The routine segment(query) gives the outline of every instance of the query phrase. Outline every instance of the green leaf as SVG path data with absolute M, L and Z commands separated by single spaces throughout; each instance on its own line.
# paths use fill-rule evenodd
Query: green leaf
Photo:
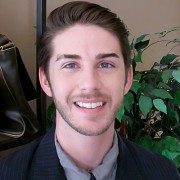
M 141 95 L 139 99 L 139 107 L 144 117 L 146 118 L 148 113 L 151 111 L 152 107 L 152 102 L 151 98 L 150 98 L 146 96 Z
M 163 71 L 161 77 L 164 83 L 168 82 L 166 81 L 169 80 L 171 77 L 172 79 L 172 74 L 173 70 L 168 69 L 168 70 Z
M 144 136 L 142 137 L 137 139 L 136 142 L 137 143 L 141 145 L 143 145 L 143 147 L 145 147 L 149 149 L 151 149 L 154 144 L 154 143 L 151 138 L 150 136 Z
M 136 95 L 138 91 L 141 86 L 141 83 L 137 82 L 138 81 L 133 81 L 131 88 L 132 92 L 133 91 Z
M 134 55 L 133 61 L 136 62 L 142 62 L 141 58 L 142 60 L 142 53 L 141 49 L 135 57 Z
M 180 106 L 180 90 L 176 92 L 174 96 L 174 100 L 175 104 L 178 104 L 176 105 Z
M 144 77 L 143 78 L 147 83 L 152 84 L 157 84 L 155 83 L 159 82 L 160 76 L 160 72 L 156 69 L 152 69 L 145 72 L 147 73 L 144 73 Z
M 159 82 L 158 86 L 156 87 L 161 88 L 162 88 L 166 90 L 172 90 L 172 88 L 166 84 L 162 82 Z
M 155 152 L 161 153 L 164 149 L 162 141 L 154 141 L 154 147 L 153 145 L 152 150 L 157 151 Z
M 173 54 L 167 54 L 165 57 L 164 55 L 160 61 L 161 64 L 163 65 L 167 65 L 171 63 L 174 59 L 178 57 L 177 55 Z
M 132 128 L 134 121 L 130 116 L 124 114 L 122 118 L 124 119 L 122 120 L 126 120 L 128 123 L 128 127 Z
M 141 35 L 141 36 L 137 38 L 135 43 L 139 43 L 140 42 L 148 35 L 150 34 L 145 34 Z
M 180 155 L 176 156 L 173 160 L 173 161 L 176 165 L 177 169 L 178 168 L 180 167 Z
M 147 94 L 145 93 L 149 94 L 154 88 L 154 86 L 152 84 L 148 83 L 142 83 L 142 88 L 144 93 Z
M 168 122 L 169 127 L 173 127 L 176 126 L 179 130 L 179 125 L 176 123 L 180 123 L 180 113 L 179 115 L 178 111 L 180 112 L 178 108 L 179 107 L 175 105 L 175 101 L 173 100 L 168 100 L 167 107 L 167 116 L 168 117 L 164 118 L 164 122 Z M 174 132 L 174 129 L 173 130 Z
M 165 104 L 162 99 L 155 99 L 154 98 L 153 103 L 156 109 L 160 111 L 165 113 L 166 115 L 167 113 L 167 108 Z
M 164 149 L 167 149 L 171 151 L 175 151 L 180 153 L 180 145 L 178 139 L 174 137 L 170 136 L 165 136 L 163 140 L 162 141 Z
M 120 123 L 124 114 L 124 105 L 122 103 L 122 105 L 119 112 L 118 113 L 116 117 Z
M 142 74 L 138 72 L 139 73 L 135 73 L 133 78 L 134 80 L 138 80 L 139 82 L 140 78 L 141 80 Z
M 173 158 L 170 151 L 166 149 L 164 150 L 163 150 L 161 154 L 168 158 L 168 159 L 173 160 Z
M 180 152 L 173 152 L 166 149 L 164 150 L 163 150 L 161 154 L 165 156 L 171 160 L 175 159 L 176 157 L 180 155 Z
M 149 42 L 149 40 L 144 40 L 146 41 L 141 41 L 135 44 L 135 46 L 134 46 L 137 51 L 141 50 L 142 49 L 143 49 L 148 46 Z
M 55 104 L 53 102 L 48 106 L 47 113 L 46 126 L 46 130 L 48 130 L 51 126 L 54 120 L 55 120 L 56 112 Z
M 180 84 L 180 70 L 175 70 L 176 71 L 173 71 L 172 75 Z
M 128 92 L 124 97 L 124 105 L 125 109 L 129 112 L 131 111 L 132 105 L 134 102 L 134 97 L 132 93 L 130 92 Z
M 150 94 L 160 98 L 164 99 L 168 98 L 166 99 L 173 99 L 173 98 L 170 93 L 163 89 L 154 89 L 148 93 L 150 93 Z
M 180 166 L 180 152 L 173 151 L 167 150 L 169 149 L 165 149 L 160 153 L 165 156 L 171 160 L 173 160 L 177 167 L 179 168 Z

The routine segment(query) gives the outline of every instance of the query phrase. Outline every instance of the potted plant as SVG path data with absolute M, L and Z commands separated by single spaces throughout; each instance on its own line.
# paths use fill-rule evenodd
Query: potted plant
M 172 51 L 180 45 L 180 39 L 166 39 L 169 34 L 175 31 L 179 31 L 180 27 L 175 27 L 173 29 L 154 34 L 157 38 L 153 43 L 149 34 L 144 34 L 131 42 L 132 56 L 132 62 L 134 74 L 132 87 L 126 96 L 125 94 L 123 106 L 117 116 L 117 121 L 120 122 L 120 132 L 129 139 L 150 149 L 160 153 L 173 160 L 178 168 L 180 167 L 180 64 L 179 55 L 171 53 Z M 149 48 L 160 42 L 165 46 L 171 49 L 158 61 L 153 64 L 151 68 L 145 71 L 137 71 L 137 63 L 143 62 L 143 54 Z

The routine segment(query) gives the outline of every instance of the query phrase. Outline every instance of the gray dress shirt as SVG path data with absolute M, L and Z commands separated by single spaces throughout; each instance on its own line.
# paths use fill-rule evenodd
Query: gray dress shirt
M 116 132 L 114 134 L 113 146 L 105 156 L 101 164 L 91 171 L 93 173 L 97 180 L 114 180 L 115 178 L 117 166 L 117 157 L 119 153 L 118 146 L 118 140 Z M 68 180 L 90 180 L 90 175 L 88 171 L 78 168 L 71 158 L 63 151 L 59 143 L 58 142 L 56 136 L 55 138 L 55 144 L 58 157 L 63 168 L 64 168 L 65 174 Z

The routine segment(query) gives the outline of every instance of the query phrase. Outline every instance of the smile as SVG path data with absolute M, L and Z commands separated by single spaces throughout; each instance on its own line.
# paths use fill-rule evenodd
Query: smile
M 79 102 L 75 102 L 76 105 L 82 108 L 92 109 L 103 106 L 103 102 L 89 103 Z

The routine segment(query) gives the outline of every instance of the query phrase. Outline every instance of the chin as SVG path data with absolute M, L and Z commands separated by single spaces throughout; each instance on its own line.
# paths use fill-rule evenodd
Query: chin
M 75 131 L 83 135 L 88 136 L 97 136 L 101 135 L 105 133 L 114 126 L 112 126 L 112 125 L 114 121 L 112 122 L 110 122 L 104 125 L 99 125 L 95 123 L 91 124 L 93 123 L 90 123 L 86 124 L 86 126 L 77 127 L 73 126 L 73 127 L 71 126 Z M 90 128 L 91 127 L 93 128 Z

